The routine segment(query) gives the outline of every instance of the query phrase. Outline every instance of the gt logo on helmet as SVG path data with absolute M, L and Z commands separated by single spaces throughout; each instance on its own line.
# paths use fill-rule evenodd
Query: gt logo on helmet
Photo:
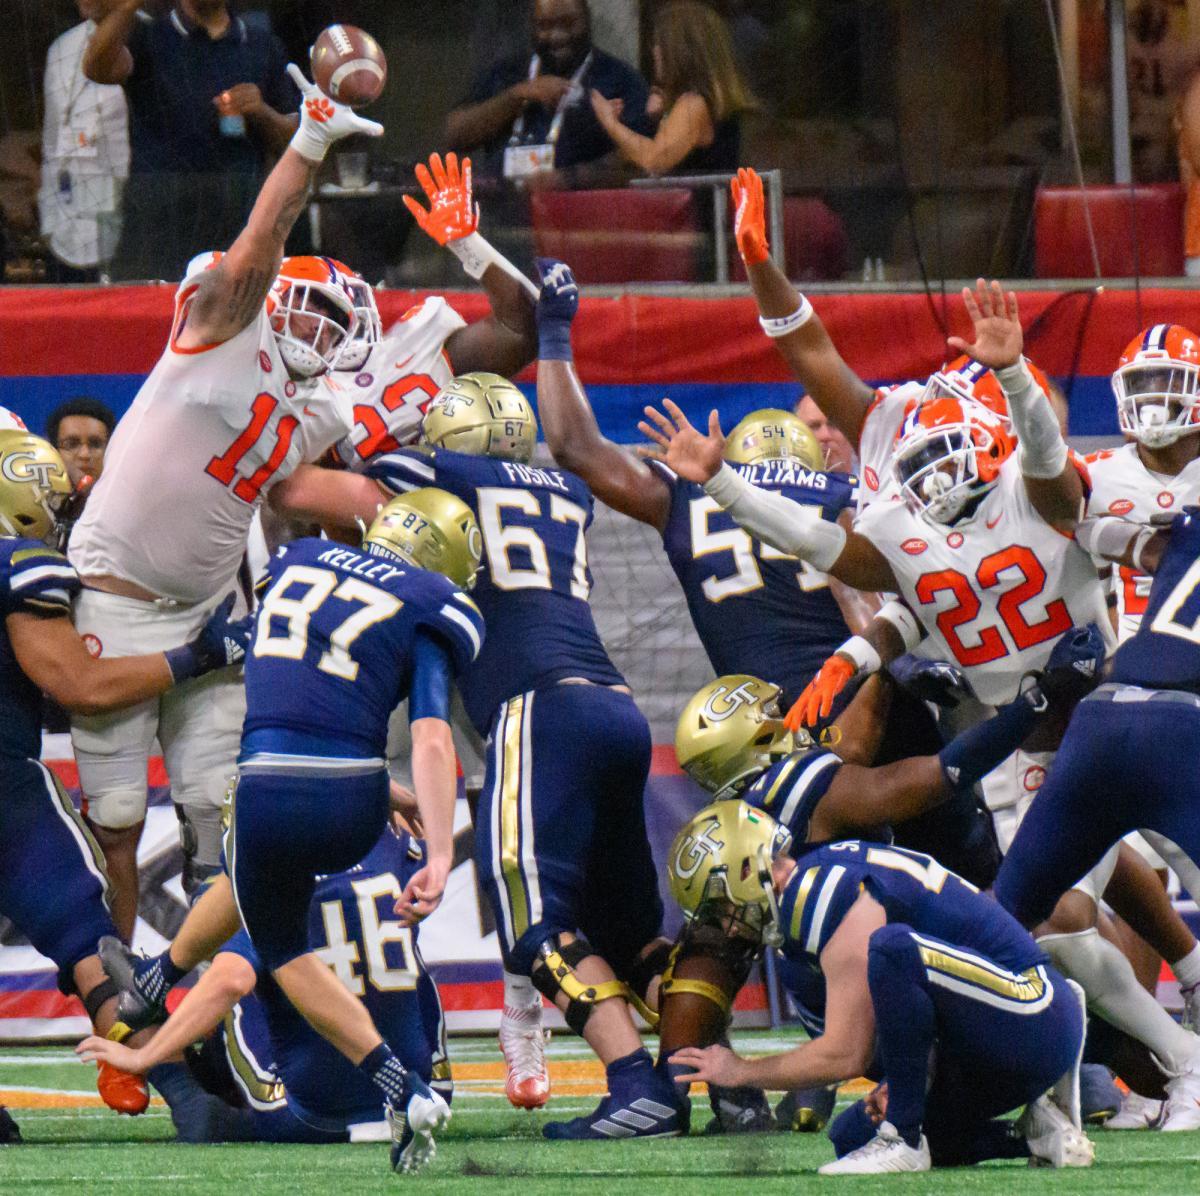
M 724 841 L 715 838 L 713 833 L 716 828 L 715 821 L 681 838 L 676 853 L 674 865 L 676 874 L 682 879 L 686 880 L 694 876 L 708 857 L 717 858 L 725 845 Z
M 719 686 L 714 690 L 703 707 L 702 713 L 712 721 L 721 722 L 735 714 L 741 706 L 753 706 L 759 697 L 752 682 L 744 682 L 734 688 Z
M 32 482 L 45 489 L 51 488 L 53 477 L 62 475 L 60 467 L 53 462 L 39 461 L 35 452 L 19 451 L 8 454 L 0 462 L 0 473 L 5 479 L 15 482 Z

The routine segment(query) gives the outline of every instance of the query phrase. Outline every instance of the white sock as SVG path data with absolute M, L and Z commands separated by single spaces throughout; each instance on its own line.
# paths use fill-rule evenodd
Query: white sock
M 1089 1008 L 1103 1016 L 1110 1023 L 1145 1045 L 1169 1072 L 1177 1074 L 1187 1069 L 1200 1044 L 1195 1035 L 1183 1029 L 1138 982 L 1130 964 L 1123 954 L 1093 928 L 1079 933 L 1049 935 L 1037 940 L 1058 968 L 1084 988 Z
M 506 1007 L 518 1010 L 541 1009 L 541 998 L 529 977 L 514 974 L 504 969 L 504 1003 Z
M 1200 868 L 1175 843 L 1156 832 L 1147 830 L 1141 833 L 1146 840 L 1176 874 L 1184 888 L 1194 901 L 1200 902 Z
M 1181 987 L 1187 989 L 1200 984 L 1200 943 L 1195 943 L 1190 951 L 1180 959 L 1170 965 Z

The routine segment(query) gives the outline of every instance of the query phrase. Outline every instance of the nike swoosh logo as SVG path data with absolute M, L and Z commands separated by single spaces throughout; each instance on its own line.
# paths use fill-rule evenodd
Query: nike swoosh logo
M 1002 512 L 996 515 L 995 520 L 985 521 L 985 525 L 989 531 L 996 526 L 1002 517 Z
M 302 409 L 304 414 L 315 419 L 316 413 L 311 410 L 306 404 Z
M 411 354 L 401 362 L 397 362 L 395 368 L 398 369 L 402 369 L 411 361 L 412 361 L 415 354 Z

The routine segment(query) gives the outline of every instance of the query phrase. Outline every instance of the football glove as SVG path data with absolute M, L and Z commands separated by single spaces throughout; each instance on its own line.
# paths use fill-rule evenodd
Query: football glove
M 890 663 L 888 670 L 895 681 L 920 700 L 934 703 L 940 707 L 952 709 L 970 692 L 964 675 L 956 666 L 943 661 L 932 661 L 907 654 Z
M 762 179 L 753 168 L 739 168 L 736 175 L 730 182 L 734 211 L 734 233 L 739 251 L 747 267 L 768 260 L 769 250 L 765 226 L 765 206 Z
M 535 316 L 539 339 L 539 358 L 543 360 L 572 360 L 570 330 L 579 306 L 579 289 L 569 267 L 561 261 L 539 257 L 536 262 L 542 288 L 535 307 Z
M 299 67 L 288 63 L 287 72 L 301 93 L 302 99 L 299 128 L 291 140 L 291 148 L 313 164 L 323 161 L 330 146 L 341 139 L 354 134 L 363 134 L 374 137 L 382 136 L 384 130 L 381 124 L 358 116 L 350 107 L 335 102 L 304 76 Z
M 815 726 L 832 712 L 834 700 L 857 673 L 856 665 L 845 657 L 835 654 L 826 660 L 819 671 L 787 713 L 784 719 L 785 726 L 795 734 L 806 728 Z
M 165 653 L 175 683 L 221 668 L 229 667 L 241 663 L 245 658 L 253 628 L 253 616 L 247 615 L 235 621 L 229 618 L 234 602 L 234 595 L 230 594 L 211 615 L 196 637 L 188 643 Z
M 1069 704 L 1079 700 L 1092 691 L 1098 683 L 1106 654 L 1106 647 L 1098 626 L 1094 622 L 1083 626 L 1077 626 L 1066 632 L 1056 643 L 1038 680 L 1038 687 L 1050 702 L 1057 705 Z
M 442 247 L 469 236 L 477 231 L 479 219 L 479 206 L 473 202 L 471 159 L 464 158 L 460 167 L 457 156 L 452 152 L 447 154 L 444 165 L 440 155 L 434 152 L 430 157 L 428 168 L 419 162 L 415 169 L 416 177 L 431 205 L 427 211 L 415 198 L 405 195 L 403 201 L 421 229 Z

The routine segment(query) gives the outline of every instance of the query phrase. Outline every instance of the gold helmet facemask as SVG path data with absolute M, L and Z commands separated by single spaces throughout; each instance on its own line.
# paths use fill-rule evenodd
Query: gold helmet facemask
M 731 797 L 778 760 L 790 754 L 797 747 L 794 738 L 783 724 L 779 706 L 779 687 L 748 675 L 725 675 L 703 686 L 687 703 L 676 725 L 675 746 L 678 764 L 690 777 L 718 799 Z
M 472 455 L 493 457 L 525 464 L 531 460 L 537 441 L 537 422 L 532 406 L 516 386 L 496 373 L 475 372 L 454 378 L 435 395 L 424 417 L 422 428 L 425 441 L 433 446 Z
M 0 430 L 0 535 L 34 539 L 49 542 L 71 497 L 72 488 L 65 465 L 57 451 L 45 440 L 24 431 Z
M 719 926 L 727 935 L 758 944 L 778 945 L 781 940 L 778 900 L 772 879 L 772 863 L 791 846 L 791 834 L 771 817 L 740 800 L 718 801 L 704 808 L 675 836 L 668 857 L 668 876 L 671 892 L 690 925 Z
M 746 416 L 734 427 L 727 438 L 724 459 L 731 464 L 756 464 L 769 460 L 790 459 L 813 471 L 825 470 L 824 455 L 814 434 L 796 414 L 779 409 L 761 409 Z
M 472 589 L 480 566 L 482 541 L 478 525 L 470 508 L 453 494 L 441 489 L 429 487 L 416 489 L 391 500 L 378 514 L 363 538 L 364 547 L 376 554 L 396 556 L 412 565 L 442 574 L 464 590 Z

